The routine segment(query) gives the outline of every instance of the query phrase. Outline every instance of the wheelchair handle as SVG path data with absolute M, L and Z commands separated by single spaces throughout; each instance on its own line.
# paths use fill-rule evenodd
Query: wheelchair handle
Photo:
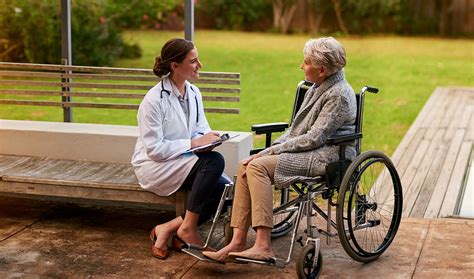
M 379 89 L 378 88 L 367 85 L 363 87 L 361 91 L 361 93 L 365 93 L 363 92 L 367 91 L 371 93 L 378 93 Z

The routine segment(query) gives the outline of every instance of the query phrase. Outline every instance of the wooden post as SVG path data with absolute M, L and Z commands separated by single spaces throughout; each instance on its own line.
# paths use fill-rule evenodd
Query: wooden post
M 185 39 L 190 41 L 194 41 L 194 1 L 192 0 L 185 0 Z
M 63 65 L 72 65 L 71 39 L 71 28 L 70 5 L 70 0 L 61 0 L 61 37 L 62 55 L 62 59 L 61 61 Z M 63 122 L 73 122 L 72 112 L 72 108 L 68 107 L 63 107 Z M 72 101 L 70 96 L 62 96 L 62 102 L 70 102 Z M 72 80 L 68 78 L 63 78 L 60 82 L 69 82 Z M 61 87 L 62 92 L 70 91 L 70 88 Z M 66 74 L 70 72 L 65 71 Z

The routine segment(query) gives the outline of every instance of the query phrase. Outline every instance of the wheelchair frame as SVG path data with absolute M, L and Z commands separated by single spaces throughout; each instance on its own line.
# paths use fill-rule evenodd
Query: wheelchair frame
M 288 214 L 282 221 L 275 224 L 272 233 L 272 238 L 279 237 L 292 232 L 289 250 L 286 259 L 278 259 L 274 261 L 262 261 L 236 258 L 236 262 L 262 264 L 282 267 L 290 262 L 296 242 L 300 243 L 304 247 L 297 262 L 297 273 L 299 278 L 318 278 L 322 268 L 322 261 L 320 235 L 326 236 L 328 245 L 331 237 L 339 236 L 342 245 L 346 252 L 355 260 L 362 262 L 372 261 L 379 257 L 388 247 L 395 237 L 401 218 L 403 199 L 400 179 L 393 164 L 387 156 L 377 151 L 369 151 L 361 154 L 362 123 L 365 92 L 377 93 L 379 89 L 365 85 L 357 96 L 357 106 L 356 129 L 355 133 L 328 139 L 327 143 L 340 146 L 339 154 L 340 160 L 329 164 L 326 168 L 325 175 L 299 181 L 280 191 L 281 195 L 280 204 L 273 209 L 274 217 L 283 214 Z M 389 213 L 386 203 L 390 197 L 390 192 L 384 195 L 382 202 L 370 200 L 370 195 L 376 186 L 388 184 L 390 179 L 392 183 L 394 211 L 388 228 L 381 244 L 374 249 L 362 247 L 365 241 L 358 243 L 357 231 L 384 226 L 382 217 L 388 219 L 379 213 L 378 220 L 375 213 L 377 209 L 383 209 Z M 201 251 L 207 247 L 210 241 L 226 200 L 232 199 L 234 184 L 227 184 L 212 224 L 206 243 L 204 247 L 191 247 L 182 250 L 201 260 L 215 262 L 203 256 Z M 266 134 L 266 147 L 270 146 L 272 133 L 284 131 L 289 125 L 285 123 L 253 125 L 252 130 L 259 134 Z M 359 193 L 362 184 L 361 180 L 366 170 L 374 164 L 381 164 L 388 170 L 370 179 L 370 188 Z M 306 92 L 313 84 L 302 80 L 298 86 L 292 118 L 296 115 Z M 345 159 L 345 147 L 356 141 L 357 156 L 353 161 Z M 306 215 L 306 240 L 304 245 L 301 236 L 297 238 L 298 230 L 302 217 Z M 326 222 L 326 231 L 313 225 L 312 217 L 320 215 Z M 327 214 L 314 200 L 319 196 L 327 200 Z M 227 228 L 230 221 L 230 206 L 224 216 L 227 221 Z M 336 207 L 336 223 L 332 217 L 332 207 Z M 258 153 L 262 149 L 252 150 L 251 154 Z M 289 197 L 292 192 L 298 195 L 293 198 Z M 382 191 L 391 191 L 386 186 Z M 332 201 L 337 193 L 337 202 Z M 230 236 L 226 235 L 226 240 L 230 241 Z M 337 232 L 333 233 L 333 227 Z

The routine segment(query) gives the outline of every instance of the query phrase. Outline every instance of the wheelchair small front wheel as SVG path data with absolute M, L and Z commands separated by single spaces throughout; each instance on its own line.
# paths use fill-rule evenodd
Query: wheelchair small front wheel
M 338 205 L 336 214 L 338 235 L 345 251 L 355 260 L 362 262 L 370 262 L 379 257 L 389 246 L 395 237 L 400 223 L 402 212 L 402 189 L 399 176 L 391 160 L 384 154 L 378 151 L 368 151 L 356 157 L 348 168 L 343 178 L 338 194 Z
M 317 259 L 315 259 L 316 254 L 315 247 L 314 243 L 311 243 L 304 246 L 302 251 L 298 259 L 297 264 L 297 272 L 298 278 L 318 278 L 322 270 L 323 259 L 320 251 L 318 251 Z

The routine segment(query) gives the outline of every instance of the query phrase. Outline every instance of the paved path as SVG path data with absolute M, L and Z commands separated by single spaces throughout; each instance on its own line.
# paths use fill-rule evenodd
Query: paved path
M 301 248 L 297 247 L 291 263 L 283 269 L 256 265 L 228 264 L 224 266 L 200 262 L 185 254 L 173 252 L 167 260 L 163 261 L 153 258 L 150 254 L 150 242 L 147 235 L 154 224 L 172 218 L 172 214 L 163 212 L 106 207 L 91 207 L 9 198 L 0 198 L 0 278 L 46 278 L 50 277 L 97 278 L 156 278 L 160 277 L 171 278 L 221 277 L 230 278 L 296 278 L 295 261 Z M 389 249 L 377 260 L 368 264 L 362 264 L 354 261 L 347 256 L 336 238 L 330 245 L 323 244 L 324 267 L 321 278 L 474 278 L 474 219 L 403 219 L 396 239 Z M 288 237 L 272 242 L 278 256 L 283 257 L 288 243 Z

